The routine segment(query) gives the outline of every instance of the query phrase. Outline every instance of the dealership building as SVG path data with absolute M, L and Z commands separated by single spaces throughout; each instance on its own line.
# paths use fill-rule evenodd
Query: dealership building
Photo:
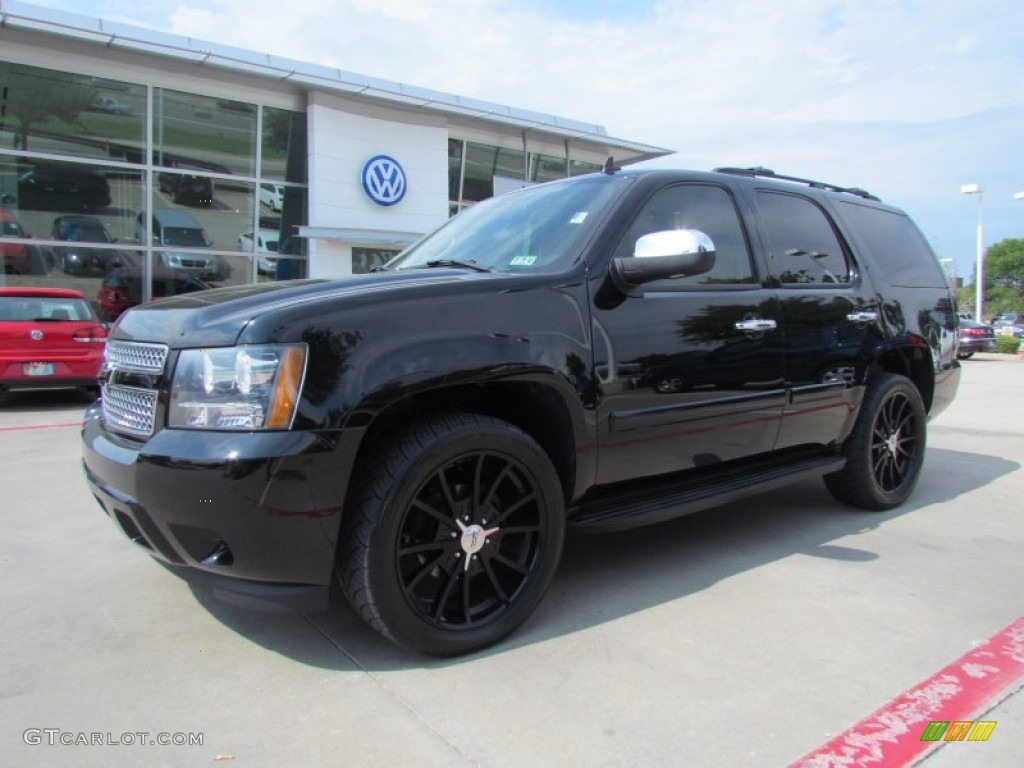
M 599 170 L 610 156 L 619 166 L 669 154 L 667 150 L 609 136 L 601 126 L 383 80 L 327 67 L 16 2 L 0 1 L 0 247 L 5 267 L 0 284 L 78 287 L 90 298 L 117 287 L 128 304 L 201 287 L 300 277 L 337 277 L 368 271 L 463 208 L 516 187 Z

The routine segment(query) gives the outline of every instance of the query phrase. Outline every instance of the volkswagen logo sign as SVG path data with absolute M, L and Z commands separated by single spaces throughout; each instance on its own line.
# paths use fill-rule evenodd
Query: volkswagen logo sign
M 44 335 L 42 331 L 37 329 L 33 329 L 30 333 L 30 338 L 35 341 L 39 341 L 43 339 Z
M 362 185 L 367 196 L 374 202 L 382 206 L 392 206 L 401 201 L 406 191 L 407 183 L 405 172 L 397 161 L 387 155 L 377 155 L 366 162 L 362 171 Z

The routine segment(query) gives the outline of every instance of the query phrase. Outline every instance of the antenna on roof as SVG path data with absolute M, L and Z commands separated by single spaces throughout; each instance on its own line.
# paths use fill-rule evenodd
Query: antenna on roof
M 610 175 L 612 175 L 617 171 L 621 170 L 621 167 L 615 165 L 613 156 L 609 156 L 606 161 L 603 167 L 603 173 Z

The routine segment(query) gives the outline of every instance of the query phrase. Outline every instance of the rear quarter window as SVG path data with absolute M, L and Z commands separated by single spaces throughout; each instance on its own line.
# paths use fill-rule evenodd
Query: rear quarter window
M 947 288 L 947 279 L 932 249 L 911 219 L 905 214 L 843 201 L 840 207 L 842 216 L 850 223 L 852 229 L 888 282 L 894 286 L 913 287 Z

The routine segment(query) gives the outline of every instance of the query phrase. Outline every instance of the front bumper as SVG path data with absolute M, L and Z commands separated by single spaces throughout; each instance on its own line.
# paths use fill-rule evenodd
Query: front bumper
M 98 405 L 87 410 L 82 430 L 84 469 L 88 485 L 101 507 L 129 538 L 175 572 L 219 598 L 253 607 L 289 607 L 303 611 L 326 608 L 341 519 L 344 484 L 331 434 L 305 432 L 230 433 L 164 429 L 144 443 L 106 431 Z

